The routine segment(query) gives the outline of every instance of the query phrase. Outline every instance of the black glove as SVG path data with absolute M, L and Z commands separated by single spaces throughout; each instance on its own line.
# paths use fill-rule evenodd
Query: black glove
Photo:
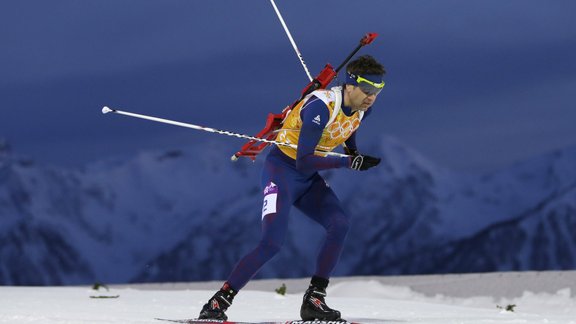
M 380 163 L 381 159 L 379 158 L 373 157 L 366 155 L 365 155 L 358 154 L 353 157 L 352 156 L 352 160 L 350 168 L 356 170 L 363 171 L 367 170 L 372 167 L 376 166 Z

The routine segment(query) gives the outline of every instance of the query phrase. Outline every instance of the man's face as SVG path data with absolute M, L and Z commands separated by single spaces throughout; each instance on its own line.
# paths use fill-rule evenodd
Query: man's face
M 346 89 L 350 89 L 348 92 L 349 105 L 353 111 L 365 111 L 373 105 L 378 95 L 379 94 L 373 94 L 369 95 L 363 92 L 360 87 L 351 85 L 347 85 Z

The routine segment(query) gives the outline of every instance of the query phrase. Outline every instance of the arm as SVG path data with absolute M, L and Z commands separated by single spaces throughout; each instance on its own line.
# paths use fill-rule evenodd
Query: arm
M 345 153 L 349 155 L 357 155 L 358 153 L 356 142 L 356 130 L 345 142 L 343 146 L 344 148 Z
M 356 130 L 344 143 L 344 150 L 346 154 L 353 155 L 357 155 L 358 153 L 358 146 L 356 146 Z M 365 112 L 363 117 L 362 120 L 365 120 L 372 111 L 371 107 L 370 109 L 369 109 Z
M 315 149 L 321 137 L 325 126 L 329 119 L 329 111 L 323 101 L 315 97 L 311 97 L 306 104 L 301 113 L 301 118 L 303 122 L 300 133 L 298 144 L 296 160 L 296 166 L 298 170 L 305 172 L 310 172 L 334 168 L 349 167 L 351 162 L 350 158 L 333 157 L 331 156 L 323 157 L 314 155 Z
M 356 143 L 356 130 L 345 142 L 343 146 L 344 146 L 344 150 L 346 154 L 353 155 L 357 155 L 359 154 Z M 371 113 L 372 109 L 368 109 L 364 114 L 362 120 L 365 120 L 367 116 Z
M 360 154 L 357 148 L 356 143 L 356 131 L 345 141 L 344 149 L 345 153 L 349 155 L 353 156 L 351 164 L 351 168 L 355 170 L 364 171 L 376 166 L 380 163 L 381 159 L 366 155 Z M 370 108 L 363 116 L 365 119 L 371 111 Z

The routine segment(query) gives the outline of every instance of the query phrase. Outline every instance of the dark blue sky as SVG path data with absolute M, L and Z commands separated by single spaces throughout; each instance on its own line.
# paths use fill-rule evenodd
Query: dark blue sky
M 131 155 L 145 149 L 168 148 L 196 144 L 211 140 L 222 142 L 223 158 L 228 158 L 244 141 L 120 116 L 104 116 L 99 112 L 103 105 L 244 133 L 254 133 L 260 129 L 268 112 L 277 112 L 296 98 L 308 80 L 278 20 L 269 1 L 119 0 L 86 0 L 26 1 L 6 0 L 0 2 L 0 135 L 11 143 L 15 151 L 48 165 L 77 166 L 110 156 Z M 338 65 L 367 31 L 381 34 L 375 42 L 360 52 L 377 57 L 387 68 L 386 87 L 359 134 L 360 147 L 382 134 L 395 137 L 441 165 L 458 170 L 475 172 L 493 170 L 518 160 L 576 143 L 576 2 L 570 0 L 396 1 L 276 1 L 313 75 L 328 62 Z

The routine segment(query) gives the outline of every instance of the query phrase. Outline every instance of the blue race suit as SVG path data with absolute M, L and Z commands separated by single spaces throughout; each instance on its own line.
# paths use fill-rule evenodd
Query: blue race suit
M 264 194 L 264 203 L 262 221 L 262 236 L 258 246 L 238 262 L 227 280 L 227 284 L 238 291 L 243 288 L 265 263 L 278 253 L 284 241 L 287 232 L 290 209 L 293 205 L 307 216 L 321 225 L 326 231 L 325 240 L 317 258 L 315 275 L 322 278 L 329 278 L 339 259 L 349 227 L 349 218 L 343 209 L 338 198 L 317 171 L 335 168 L 346 168 L 350 166 L 350 158 L 328 156 L 324 157 L 313 154 L 331 113 L 325 103 L 312 95 L 304 104 L 304 108 L 300 112 L 301 126 L 296 159 L 287 156 L 275 145 L 265 159 L 261 183 Z M 346 141 L 347 148 L 356 150 L 355 131 Z M 352 114 L 351 108 L 343 106 L 341 111 L 347 115 Z

